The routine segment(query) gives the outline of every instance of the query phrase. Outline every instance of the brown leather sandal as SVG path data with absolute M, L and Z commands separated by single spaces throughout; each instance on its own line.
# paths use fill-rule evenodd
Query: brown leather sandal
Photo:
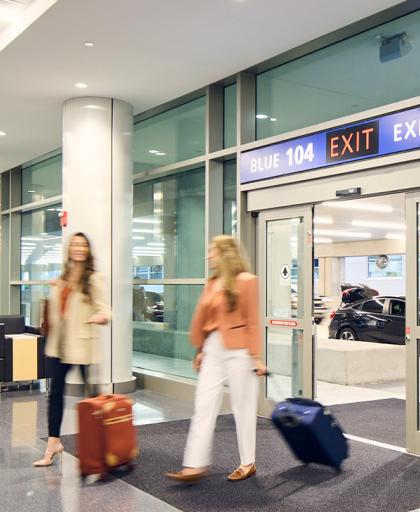
M 252 466 L 248 469 L 247 470 L 240 466 L 228 476 L 228 480 L 231 481 L 238 481 L 243 480 L 250 477 L 256 473 L 256 465 L 252 463 Z

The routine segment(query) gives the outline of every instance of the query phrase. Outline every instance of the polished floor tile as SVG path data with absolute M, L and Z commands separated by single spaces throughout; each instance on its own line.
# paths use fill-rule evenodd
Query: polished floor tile
M 4 392 L 0 396 L 0 512 L 18 512 L 27 510 L 31 512 L 84 512 L 97 511 L 106 512 L 117 511 L 132 512 L 142 510 L 149 512 L 176 512 L 175 508 L 120 480 L 115 479 L 105 484 L 96 483 L 93 477 L 85 485 L 81 485 L 76 458 L 66 453 L 49 468 L 32 468 L 32 462 L 42 457 L 46 444 L 41 438 L 47 436 L 47 399 L 44 393 L 37 391 L 24 391 L 20 392 Z M 172 400 L 146 391 L 140 391 L 130 396 L 135 399 L 134 414 L 136 425 L 191 417 L 191 404 Z M 76 433 L 76 423 L 75 406 L 78 400 L 74 397 L 66 397 L 66 406 L 63 427 L 63 434 Z

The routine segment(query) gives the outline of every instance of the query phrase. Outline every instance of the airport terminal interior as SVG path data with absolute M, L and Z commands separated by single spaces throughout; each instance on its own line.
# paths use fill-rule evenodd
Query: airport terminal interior
M 278 0 L 0 0 L 0 512 L 420 512 L 420 5 L 418 0 L 278 2 Z M 219 380 L 220 404 L 209 470 L 179 482 L 166 475 L 182 468 L 205 470 L 183 460 L 196 395 L 200 398 L 207 373 L 195 369 L 197 347 L 190 342 L 192 315 L 203 308 L 209 316 L 195 319 L 214 326 L 203 330 L 204 361 L 216 328 L 226 350 L 234 338 L 250 365 L 245 383 L 237 373 L 231 382 Z M 243 299 L 249 310 L 232 321 L 235 307 L 218 314 L 215 329 L 212 310 L 201 299 L 214 283 L 214 236 L 227 235 L 237 241 L 257 278 L 257 290 Z M 252 396 L 243 392 L 259 367 L 255 472 L 245 473 L 242 408 L 251 407 Z M 61 409 L 58 375 L 65 381 L 60 447 L 44 459 L 58 430 L 54 426 Z M 83 407 L 102 407 L 88 414 L 98 434 L 85 431 Z M 133 443 L 127 460 L 119 457 L 122 444 Z M 262 337 L 261 355 L 251 351 L 251 343 Z M 235 404 L 235 378 L 245 398 Z M 67 351 L 73 343 L 81 344 L 72 360 Z M 219 402 L 205 404 L 207 420 Z M 239 463 L 239 481 L 228 480 Z M 239 278 L 233 296 L 240 300 Z M 100 463 L 85 454 L 100 453 Z

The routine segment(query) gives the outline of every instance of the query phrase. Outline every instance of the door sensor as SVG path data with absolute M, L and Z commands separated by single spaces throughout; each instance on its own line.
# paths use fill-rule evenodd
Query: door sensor
M 361 188 L 359 187 L 354 187 L 356 188 L 352 188 L 339 190 L 336 191 L 336 197 L 343 197 L 355 195 L 361 195 Z

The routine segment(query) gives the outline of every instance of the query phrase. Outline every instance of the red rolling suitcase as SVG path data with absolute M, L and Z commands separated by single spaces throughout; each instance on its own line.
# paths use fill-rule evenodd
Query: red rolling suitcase
M 78 405 L 78 421 L 79 425 L 78 450 L 80 473 L 82 479 L 92 474 L 100 474 L 102 479 L 106 478 L 110 471 L 125 466 L 131 471 L 133 462 L 139 453 L 132 415 L 132 401 L 124 395 L 99 395 L 99 396 L 83 400 Z

